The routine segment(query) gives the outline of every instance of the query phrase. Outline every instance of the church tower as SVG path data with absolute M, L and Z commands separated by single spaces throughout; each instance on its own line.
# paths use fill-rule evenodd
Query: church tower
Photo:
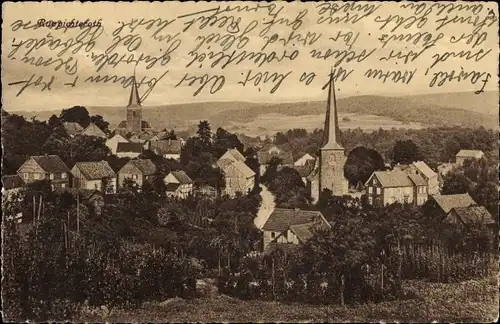
M 334 196 L 339 196 L 348 194 L 348 183 L 344 175 L 344 166 L 347 158 L 344 153 L 344 148 L 339 144 L 340 134 L 336 101 L 335 88 L 332 75 L 329 85 L 327 108 L 325 121 L 323 142 L 320 150 L 319 183 L 319 195 L 323 189 L 328 189 L 332 191 Z
M 142 108 L 138 91 L 135 76 L 135 72 L 131 90 L 129 102 L 126 108 L 127 112 L 127 124 L 126 122 L 127 132 L 134 133 L 140 133 L 142 129 Z

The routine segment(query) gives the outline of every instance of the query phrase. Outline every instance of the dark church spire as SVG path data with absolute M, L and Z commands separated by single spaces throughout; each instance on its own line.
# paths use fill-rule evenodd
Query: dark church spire
M 326 114 L 324 129 L 323 141 L 322 145 L 323 145 L 322 149 L 343 149 L 339 143 L 340 137 L 340 133 L 338 119 L 338 115 L 336 101 L 335 89 L 333 71 L 332 67 L 330 78 L 328 93 L 328 98 Z
M 132 86 L 129 100 L 128 107 L 141 107 L 140 97 L 138 91 L 136 80 L 135 67 L 134 69 L 134 74 Z

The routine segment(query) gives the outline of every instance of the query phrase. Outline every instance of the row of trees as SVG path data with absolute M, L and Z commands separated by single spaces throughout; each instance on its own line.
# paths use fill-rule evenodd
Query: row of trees
M 333 226 L 327 231 L 319 231 L 301 247 L 295 249 L 279 248 L 266 255 L 248 256 L 235 273 L 228 273 L 220 278 L 220 290 L 241 298 L 303 301 L 311 303 L 333 303 L 374 302 L 402 297 L 401 280 L 425 278 L 442 282 L 465 280 L 482 275 L 491 275 L 495 273 L 496 235 L 491 228 L 478 224 L 465 229 L 451 228 L 444 224 L 438 225 L 421 213 L 418 208 L 400 205 L 394 205 L 381 209 L 372 209 L 357 199 L 349 197 L 333 197 L 329 191 L 324 190 L 317 206 Z M 419 246 L 423 244 L 427 249 L 413 249 L 412 245 Z M 476 235 L 466 235 L 472 231 Z
M 453 169 L 444 177 L 443 194 L 456 194 L 469 193 L 474 200 L 480 205 L 485 206 L 492 215 L 497 215 L 498 211 L 498 156 L 492 156 L 487 159 L 475 160 L 466 160 L 464 164 Z
M 2 110 L 2 127 L 3 147 L 4 151 L 2 173 L 7 174 L 15 174 L 17 170 L 29 156 L 48 154 L 57 154 L 70 168 L 77 160 L 82 162 L 106 160 L 111 153 L 105 143 L 105 139 L 88 136 L 82 136 L 71 138 L 65 131 L 62 124 L 66 122 L 77 122 L 84 128 L 92 122 L 109 134 L 109 124 L 100 115 L 90 116 L 86 108 L 78 106 L 63 110 L 58 118 L 55 114 L 48 121 L 40 121 L 35 118 L 27 120 L 22 116 L 8 113 Z
M 185 297 L 194 296 L 197 277 L 210 275 L 215 276 L 225 268 L 235 271 L 244 256 L 257 247 L 260 236 L 252 221 L 261 202 L 257 192 L 247 196 L 209 198 L 205 197 L 190 197 L 184 201 L 165 197 L 165 186 L 160 175 L 147 181 L 140 189 L 132 181 L 127 181 L 103 208 L 101 213 L 97 214 L 71 194 L 53 191 L 47 181 L 36 182 L 22 189 L 18 194 L 27 213 L 34 216 L 20 225 L 7 222 L 4 260 L 9 263 L 4 269 L 3 299 L 10 301 L 5 304 L 5 313 L 9 319 L 32 318 L 39 320 L 59 318 L 73 318 L 84 305 L 115 307 L 127 306 L 136 307 L 148 300 L 161 300 L 176 296 Z M 4 213 L 14 214 L 18 205 L 4 202 Z M 34 225 L 28 233 L 19 232 L 27 223 Z
M 382 129 L 372 132 L 366 132 L 360 129 L 346 130 L 341 131 L 340 142 L 344 147 L 347 153 L 360 146 L 378 151 L 385 161 L 397 163 L 406 163 L 416 160 L 425 160 L 431 167 L 435 167 L 440 162 L 454 161 L 455 154 L 461 149 L 476 149 L 492 155 L 498 155 L 498 136 L 494 131 L 481 127 L 475 129 L 458 127 L 437 127 L 417 130 L 413 129 L 394 129 L 388 130 Z M 317 129 L 309 133 L 303 129 L 296 129 L 283 133 L 277 133 L 275 137 L 275 144 L 288 144 L 283 147 L 291 150 L 294 156 L 299 157 L 306 153 L 317 154 L 323 140 L 323 131 Z

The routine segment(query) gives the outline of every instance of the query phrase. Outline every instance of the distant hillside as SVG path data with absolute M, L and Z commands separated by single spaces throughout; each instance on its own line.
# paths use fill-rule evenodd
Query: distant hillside
M 483 126 L 489 128 L 498 128 L 498 115 L 491 112 L 499 109 L 490 92 L 478 95 L 471 93 L 420 95 L 405 97 L 360 96 L 338 99 L 338 111 L 343 114 L 372 115 L 387 117 L 406 124 L 417 123 L 430 126 L 453 125 L 471 127 Z M 168 128 L 194 130 L 199 120 L 209 120 L 214 128 L 231 124 L 240 124 L 252 122 L 259 117 L 263 118 L 269 114 L 279 114 L 287 116 L 305 116 L 325 114 L 326 101 L 301 102 L 270 104 L 243 102 L 213 102 L 165 105 L 161 106 L 144 108 L 144 118 L 149 121 L 154 128 Z M 88 107 L 90 113 L 102 115 L 114 128 L 125 116 L 125 107 Z M 35 115 L 40 119 L 47 119 L 53 114 L 59 115 L 59 111 L 44 111 L 42 112 L 13 112 L 30 117 Z
M 421 104 L 433 104 L 450 108 L 457 108 L 480 113 L 491 115 L 498 117 L 498 107 L 499 97 L 497 93 L 493 91 L 487 91 L 476 95 L 473 91 L 469 92 L 448 93 L 436 94 L 431 94 L 407 96 L 402 98 L 408 99 Z

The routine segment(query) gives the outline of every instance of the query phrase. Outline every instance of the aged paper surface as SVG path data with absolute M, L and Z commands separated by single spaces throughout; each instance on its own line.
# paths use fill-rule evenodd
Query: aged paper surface
M 498 190 L 498 6 L 492 2 L 278 2 L 138 2 L 130 3 L 2 3 L 2 174 L 5 248 L 2 291 L 3 315 L 7 320 L 182 321 L 488 321 L 497 318 L 496 275 L 492 269 L 495 260 Z

